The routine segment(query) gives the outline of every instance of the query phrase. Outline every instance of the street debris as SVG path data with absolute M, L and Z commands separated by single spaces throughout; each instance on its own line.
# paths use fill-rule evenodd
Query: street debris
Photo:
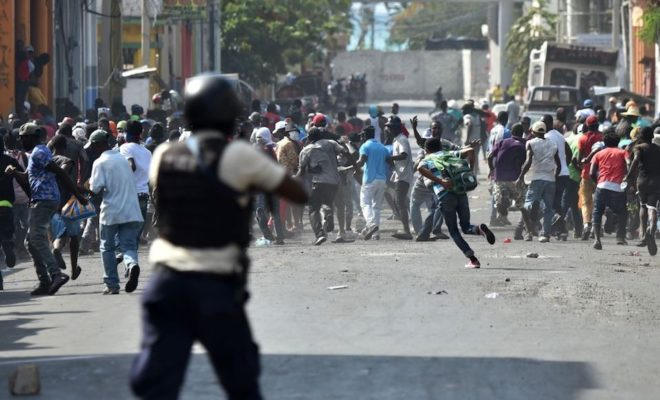
M 510 278 L 506 278 L 505 281 L 506 282 L 510 282 Z
M 439 290 L 441 291 L 430 292 L 432 291 L 427 292 L 427 294 L 440 295 L 448 295 L 448 292 L 445 290 Z
M 623 269 L 616 269 L 613 271 L 623 273 L 628 272 L 627 270 Z
M 334 290 L 345 289 L 349 287 L 346 285 L 339 285 L 337 286 L 331 286 L 326 289 L 330 290 Z
M 537 253 L 527 253 L 526 256 L 528 258 L 539 258 L 539 254 Z
M 512 239 L 510 238 L 505 238 L 503 241 L 504 244 L 508 244 L 512 243 Z
M 639 251 L 631 251 L 627 253 L 629 254 L 627 255 L 632 256 L 639 256 L 641 255 Z
M 490 299 L 495 299 L 499 297 L 499 293 L 495 292 L 492 292 L 485 295 L 485 298 Z
M 344 273 L 350 272 L 349 271 L 348 269 L 344 269 L 340 271 Z
M 9 388 L 12 395 L 38 395 L 40 392 L 40 380 L 38 367 L 34 364 L 25 364 L 17 367 L 17 368 L 10 377 L 9 382 Z

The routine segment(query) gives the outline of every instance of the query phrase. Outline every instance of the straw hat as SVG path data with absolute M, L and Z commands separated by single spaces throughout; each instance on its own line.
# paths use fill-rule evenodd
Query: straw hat
M 640 116 L 639 109 L 636 107 L 632 106 L 628 108 L 626 112 L 625 112 L 620 115 L 629 116 L 634 116 L 638 117 Z

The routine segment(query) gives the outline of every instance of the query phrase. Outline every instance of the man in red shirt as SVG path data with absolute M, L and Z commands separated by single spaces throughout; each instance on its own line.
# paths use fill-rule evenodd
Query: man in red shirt
M 581 208 L 584 226 L 582 240 L 588 240 L 591 232 L 592 217 L 592 213 L 594 205 L 593 199 L 593 195 L 595 191 L 595 184 L 591 177 L 591 164 L 587 158 L 592 151 L 593 145 L 603 140 L 603 135 L 598 130 L 599 123 L 596 116 L 589 116 L 584 124 L 586 128 L 584 133 L 578 140 L 578 156 L 573 161 L 578 169 L 581 169 L 581 181 L 579 189 L 579 202 Z
M 605 148 L 595 154 L 591 162 L 590 173 L 591 178 L 598 183 L 595 192 L 595 205 L 593 211 L 593 228 L 595 236 L 594 249 L 602 250 L 601 237 L 601 223 L 604 212 L 607 206 L 616 214 L 618 223 L 617 236 L 617 245 L 627 245 L 625 238 L 627 217 L 627 199 L 625 191 L 621 186 L 627 172 L 627 166 L 626 162 L 627 152 L 618 148 L 620 137 L 613 132 L 604 137 Z

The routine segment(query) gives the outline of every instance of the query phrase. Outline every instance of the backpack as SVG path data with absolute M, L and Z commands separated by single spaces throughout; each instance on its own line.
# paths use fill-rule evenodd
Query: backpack
M 452 187 L 449 191 L 459 194 L 464 194 L 475 189 L 478 183 L 476 176 L 472 170 L 467 160 L 441 152 L 429 156 L 427 159 L 432 162 L 435 167 L 439 171 L 441 171 L 443 177 L 450 180 L 453 184 Z

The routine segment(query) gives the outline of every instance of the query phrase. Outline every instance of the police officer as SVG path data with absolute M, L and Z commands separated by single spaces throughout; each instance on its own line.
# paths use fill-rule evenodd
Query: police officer
M 247 248 L 249 244 L 250 199 L 246 192 L 251 189 L 274 193 L 296 203 L 307 202 L 307 195 L 302 186 L 287 174 L 286 170 L 242 140 L 228 141 L 241 105 L 229 82 L 221 77 L 210 75 L 198 75 L 187 82 L 185 93 L 185 117 L 192 135 L 187 141 L 174 144 L 163 144 L 154 152 L 150 177 L 157 213 L 159 233 L 150 250 L 150 262 L 155 265 L 155 271 L 142 297 L 143 329 L 142 351 L 134 362 L 131 374 L 131 388 L 140 399 L 176 399 L 183 381 L 192 345 L 197 340 L 206 348 L 217 375 L 229 398 L 245 400 L 261 399 L 258 383 L 259 357 L 244 309 L 248 296 L 246 289 L 248 266 Z

